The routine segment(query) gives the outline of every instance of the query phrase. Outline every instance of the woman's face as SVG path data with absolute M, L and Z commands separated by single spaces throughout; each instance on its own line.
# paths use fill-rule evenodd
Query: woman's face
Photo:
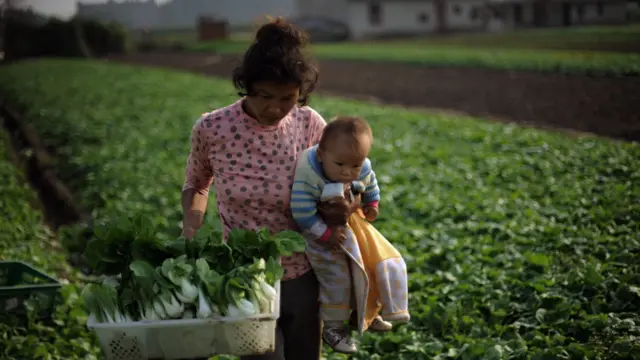
M 297 103 L 300 95 L 298 84 L 281 84 L 269 82 L 261 82 L 253 84 L 253 95 L 247 96 L 245 104 L 247 108 L 245 110 L 260 123 L 264 125 L 275 125 L 286 116 Z

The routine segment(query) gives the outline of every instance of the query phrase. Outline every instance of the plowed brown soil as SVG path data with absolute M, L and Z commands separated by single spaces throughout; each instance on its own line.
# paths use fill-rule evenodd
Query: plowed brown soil
M 640 140 L 640 77 L 592 77 L 580 75 L 568 75 L 466 68 L 437 68 L 406 64 L 324 60 L 320 62 L 321 73 L 317 91 L 343 96 L 367 98 L 382 102 L 414 107 L 434 108 L 505 121 L 515 122 L 541 128 L 549 128 L 591 133 L 603 136 L 634 141 Z M 140 53 L 123 56 L 113 56 L 109 60 L 141 65 L 174 68 L 210 75 L 228 77 L 239 59 L 234 56 L 213 56 L 209 54 L 161 53 Z

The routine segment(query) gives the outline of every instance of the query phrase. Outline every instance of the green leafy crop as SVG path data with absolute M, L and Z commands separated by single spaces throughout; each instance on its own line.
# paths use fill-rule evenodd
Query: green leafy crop
M 574 29 L 534 29 L 483 34 L 462 34 L 458 35 L 426 37 L 415 39 L 367 41 L 312 44 L 311 49 L 314 55 L 321 59 L 408 63 L 429 66 L 463 67 L 562 73 L 619 76 L 640 74 L 640 54 L 608 51 L 612 49 L 637 49 L 637 40 L 640 35 L 640 26 L 634 24 L 625 26 L 597 27 L 592 26 Z M 199 53 L 208 52 L 235 54 L 242 54 L 249 45 L 248 40 L 235 39 L 209 42 L 191 41 L 185 42 L 185 49 Z
M 64 360 L 69 359 L 96 359 L 100 351 L 95 338 L 85 327 L 87 316 L 82 307 L 82 301 L 78 293 L 78 276 L 66 263 L 65 255 L 56 239 L 44 224 L 42 215 L 38 208 L 33 205 L 37 203 L 37 196 L 29 186 L 14 160 L 8 137 L 4 131 L 0 131 L 0 200 L 0 259 L 26 262 L 63 282 L 60 298 L 60 303 L 54 311 L 51 321 L 46 322 L 38 320 L 34 317 L 34 311 L 29 311 L 26 323 L 12 317 L 3 316 L 0 320 L 0 358 L 9 360 L 40 359 Z M 33 278 L 24 278 L 21 285 L 33 284 Z M 6 279 L 7 273 L 0 277 L 0 286 L 3 286 L 1 279 Z M 27 301 L 27 308 L 33 310 Z M 0 302 L 0 306 L 5 306 L 5 302 Z
M 381 215 L 374 225 L 404 254 L 409 273 L 411 323 L 385 335 L 365 334 L 355 359 L 633 359 L 640 350 L 640 145 L 590 137 L 573 137 L 468 118 L 413 111 L 313 95 L 311 105 L 326 118 L 339 114 L 364 116 L 371 124 L 376 138 L 371 156 L 381 190 Z M 35 127 L 48 145 L 56 149 L 56 172 L 70 184 L 84 206 L 94 210 L 94 218 L 101 219 L 112 213 L 148 213 L 161 241 L 177 238 L 181 218 L 180 197 L 191 127 L 201 113 L 238 99 L 229 82 L 189 74 L 84 61 L 41 60 L 6 66 L 0 69 L 0 92 L 25 109 L 26 120 Z M 216 223 L 213 193 L 207 223 Z M 329 359 L 341 357 L 327 353 Z

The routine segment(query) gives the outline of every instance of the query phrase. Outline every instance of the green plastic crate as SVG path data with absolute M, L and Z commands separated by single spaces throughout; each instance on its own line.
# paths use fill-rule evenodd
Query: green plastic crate
M 58 300 L 60 285 L 59 281 L 38 270 L 29 264 L 18 261 L 0 261 L 0 317 L 13 316 L 21 318 L 25 317 L 27 312 L 27 303 L 34 307 L 38 318 L 42 320 L 50 318 L 54 311 Z

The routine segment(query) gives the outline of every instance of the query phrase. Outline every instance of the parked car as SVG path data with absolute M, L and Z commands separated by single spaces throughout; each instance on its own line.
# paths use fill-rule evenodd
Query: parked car
M 349 29 L 347 25 L 342 22 L 328 18 L 318 17 L 298 17 L 290 20 L 290 22 L 307 33 L 311 42 L 321 42 L 344 41 L 349 39 Z

